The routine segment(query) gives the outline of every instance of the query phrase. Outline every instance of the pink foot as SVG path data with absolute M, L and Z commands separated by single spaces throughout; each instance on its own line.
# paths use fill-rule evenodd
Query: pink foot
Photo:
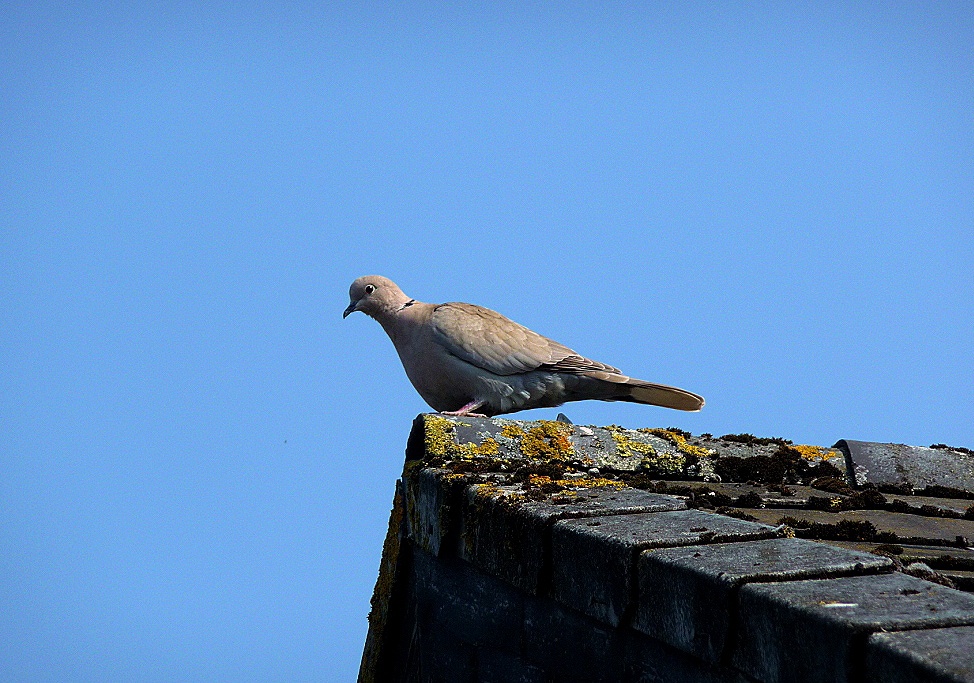
M 483 405 L 484 401 L 472 401 L 456 411 L 441 411 L 440 414 L 442 415 L 463 417 L 466 416 L 484 418 L 488 416 L 481 414 L 472 412 Z

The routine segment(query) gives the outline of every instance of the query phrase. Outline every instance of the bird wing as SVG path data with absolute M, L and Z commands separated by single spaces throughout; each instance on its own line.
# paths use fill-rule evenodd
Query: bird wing
M 601 374 L 610 375 L 621 375 L 621 371 L 618 368 L 596 361 L 575 354 L 564 358 L 553 364 L 543 364 L 542 369 L 569 374 L 587 375 L 601 379 L 605 379 Z
M 493 310 L 467 303 L 447 303 L 436 306 L 430 318 L 434 339 L 451 354 L 471 364 L 498 375 L 513 375 L 541 368 L 578 374 L 586 370 L 616 369 L 584 359 L 569 348 L 510 320 Z

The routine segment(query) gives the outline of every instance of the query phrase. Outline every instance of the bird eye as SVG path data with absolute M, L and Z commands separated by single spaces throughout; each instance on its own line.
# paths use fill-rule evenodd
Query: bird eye
M 368 295 L 372 294 L 375 290 L 376 289 L 374 285 L 370 284 L 365 287 L 365 293 Z

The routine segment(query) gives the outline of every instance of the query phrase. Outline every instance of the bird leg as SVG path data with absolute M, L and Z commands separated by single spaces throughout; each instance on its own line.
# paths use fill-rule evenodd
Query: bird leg
M 475 400 L 468 403 L 458 410 L 456 411 L 441 411 L 440 415 L 455 416 L 461 417 L 463 416 L 478 417 L 485 418 L 487 415 L 472 412 L 483 405 L 485 401 L 479 401 Z

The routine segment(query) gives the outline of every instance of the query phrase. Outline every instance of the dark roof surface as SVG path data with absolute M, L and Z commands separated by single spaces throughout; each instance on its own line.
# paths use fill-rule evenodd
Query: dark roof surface
M 401 633 L 402 612 L 395 609 L 401 544 L 429 558 L 452 558 L 533 598 L 547 600 L 604 626 L 644 635 L 716 668 L 709 674 L 742 672 L 759 681 L 868 680 L 874 671 L 920 672 L 920 677 L 876 680 L 974 680 L 970 651 L 974 644 L 974 597 L 974 557 L 974 453 L 940 445 L 928 448 L 843 440 L 828 448 L 748 435 L 696 436 L 674 429 L 595 428 L 552 422 L 420 415 L 412 431 L 375 594 L 360 680 L 383 680 L 383 660 L 390 667 L 393 633 Z M 930 638 L 941 644 L 936 657 L 923 649 Z M 956 658 L 944 655 L 943 648 L 958 650 Z M 908 636 L 919 628 L 929 635 Z M 889 663 L 910 660 L 910 667 Z

